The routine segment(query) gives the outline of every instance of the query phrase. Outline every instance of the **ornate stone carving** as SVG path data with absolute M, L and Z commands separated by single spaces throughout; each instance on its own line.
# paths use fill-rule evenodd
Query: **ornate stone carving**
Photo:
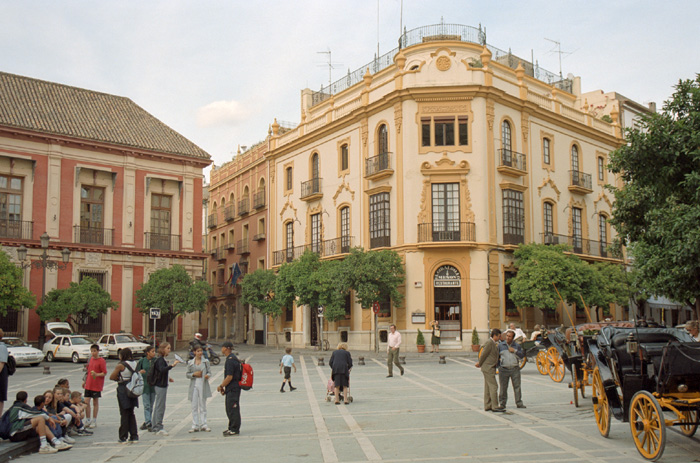
M 436 66 L 438 70 L 442 71 L 446 71 L 450 69 L 451 65 L 451 61 L 449 57 L 445 56 L 441 56 L 437 58 L 436 62 Z
M 542 184 L 538 187 L 538 194 L 541 198 L 542 195 L 541 190 L 547 185 L 551 185 L 549 186 L 553 189 L 557 196 L 557 201 L 559 201 L 560 195 L 560 191 L 557 187 L 553 180 L 548 176 L 547 178 L 543 180 Z
M 425 106 L 421 107 L 420 112 L 423 113 L 462 113 L 470 111 L 468 105 L 464 104 L 457 105 L 437 105 Z
M 402 106 L 401 102 L 397 102 L 394 106 L 394 115 L 395 123 L 397 134 L 401 133 L 402 119 Z
M 347 174 L 343 175 L 343 182 L 339 186 L 334 196 L 333 197 L 334 206 L 337 205 L 337 199 L 341 193 L 344 189 L 348 191 L 351 196 L 351 198 L 354 202 L 355 192 L 356 191 L 351 190 L 349 185 L 345 180 L 345 178 Z
M 607 212 L 609 212 L 612 208 L 612 203 L 606 194 L 605 191 L 602 191 L 594 202 L 594 211 L 596 212 L 604 210 L 598 208 L 598 203 L 603 202 L 607 203 L 608 207 L 606 211 Z
M 93 267 L 97 267 L 101 265 L 102 261 L 102 254 L 100 253 L 90 252 L 86 252 L 85 255 L 85 265 L 88 266 Z
M 283 216 L 288 207 L 289 208 L 294 211 L 293 212 L 293 216 L 296 220 L 297 216 L 297 210 L 293 205 L 291 201 L 291 194 L 289 194 L 288 196 L 287 194 L 287 199 L 279 214 L 281 219 L 283 219 Z
M 521 122 L 523 138 L 525 144 L 527 144 L 529 132 L 529 115 L 525 113 L 523 113 L 521 118 Z
M 367 148 L 368 134 L 368 122 L 366 118 L 362 120 L 361 125 L 361 135 L 363 147 Z
M 169 267 L 169 259 L 164 257 L 156 257 L 155 260 L 155 267 L 159 269 L 161 269 Z
M 487 100 L 486 105 L 486 112 L 487 120 L 490 132 L 491 130 L 492 132 L 494 128 L 495 114 L 495 105 L 493 101 L 489 100 Z

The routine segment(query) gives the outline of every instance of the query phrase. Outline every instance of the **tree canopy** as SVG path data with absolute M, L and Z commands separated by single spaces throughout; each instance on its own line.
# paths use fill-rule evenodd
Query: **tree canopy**
M 205 310 L 207 301 L 211 292 L 211 286 L 203 280 L 194 281 L 182 265 L 175 265 L 169 268 L 161 269 L 151 274 L 149 280 L 136 291 L 136 302 L 142 313 L 147 313 L 151 307 L 161 308 L 161 315 L 167 315 L 172 319 L 179 315 L 194 312 L 201 312 Z
M 696 318 L 700 317 L 700 216 L 700 73 L 694 79 L 680 81 L 671 99 L 665 102 L 661 112 L 643 116 L 636 127 L 626 132 L 628 143 L 612 153 L 610 157 L 610 169 L 624 181 L 621 187 L 608 186 L 615 194 L 612 224 L 628 247 L 641 281 L 647 292 L 696 305 Z
M 253 272 L 245 275 L 241 282 L 241 299 L 244 304 L 249 304 L 260 311 L 263 315 L 267 315 L 274 319 L 280 316 L 282 312 L 282 307 L 279 303 L 279 299 L 274 297 L 275 293 L 276 276 L 273 270 L 258 269 Z
M 36 303 L 36 298 L 22 283 L 22 270 L 10 261 L 7 255 L 0 246 L 0 315 L 5 316 L 9 310 L 20 310 L 24 307 L 35 307 Z
M 92 317 L 96 317 L 100 314 L 106 313 L 110 309 L 116 310 L 119 306 L 94 278 L 86 277 L 78 283 L 71 282 L 69 287 L 64 289 L 54 289 L 47 294 L 43 303 L 37 309 L 37 313 L 42 321 L 56 319 L 66 321 L 70 316 L 84 313 Z
M 367 309 L 371 307 L 373 302 L 391 299 L 395 306 L 401 306 L 404 297 L 398 288 L 405 283 L 405 270 L 400 257 L 395 251 L 387 250 L 365 252 L 362 248 L 353 248 L 344 261 L 352 283 L 352 287 L 362 308 Z

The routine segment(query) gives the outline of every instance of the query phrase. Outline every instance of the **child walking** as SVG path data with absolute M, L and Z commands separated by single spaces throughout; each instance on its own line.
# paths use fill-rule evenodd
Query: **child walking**
M 296 372 L 296 368 L 293 357 L 291 354 L 292 350 L 289 346 L 285 350 L 286 353 L 281 360 L 280 365 L 280 373 L 281 375 L 284 368 L 284 379 L 280 391 L 282 393 L 286 392 L 284 390 L 285 383 L 288 383 L 289 385 L 290 392 L 297 389 L 291 385 L 291 371 L 293 366 L 295 374 Z
M 99 345 L 93 344 L 90 348 L 91 356 L 87 368 L 86 378 L 83 385 L 85 391 L 84 395 L 87 399 L 87 407 L 85 419 L 87 428 L 95 428 L 97 425 L 97 417 L 99 409 L 99 399 L 104 386 L 105 377 L 107 372 L 106 363 L 105 359 L 99 356 Z M 90 411 L 92 411 L 92 419 L 90 416 Z M 92 406 L 89 405 L 92 399 Z
M 194 358 L 188 362 L 186 376 L 190 381 L 188 397 L 192 403 L 192 413 L 193 425 L 189 432 L 192 433 L 201 431 L 210 433 L 211 429 L 207 426 L 207 418 L 206 399 L 212 396 L 209 383 L 211 372 L 209 360 L 203 357 L 203 350 L 201 346 L 196 346 L 194 352 Z

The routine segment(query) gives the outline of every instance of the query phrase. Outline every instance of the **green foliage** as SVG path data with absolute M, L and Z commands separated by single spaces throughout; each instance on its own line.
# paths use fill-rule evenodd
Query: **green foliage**
M 696 302 L 696 312 L 700 296 L 700 175 L 700 73 L 692 80 L 680 81 L 671 99 L 665 103 L 661 112 L 644 116 L 637 127 L 626 132 L 628 143 L 611 154 L 610 169 L 621 177 L 623 185 L 620 189 L 609 185 L 615 196 L 612 223 L 620 236 L 625 238 L 643 286 L 651 294 L 662 295 L 677 301 Z
M 606 114 L 606 115 L 601 116 L 601 120 L 608 123 L 613 123 L 613 120 L 611 116 Z
M 118 303 L 112 300 L 110 295 L 94 278 L 86 277 L 79 283 L 71 282 L 69 287 L 64 289 L 55 289 L 51 291 L 46 295 L 44 303 L 37 308 L 37 313 L 41 320 L 45 321 L 55 319 L 62 321 L 66 321 L 70 316 L 81 313 L 85 313 L 92 317 L 96 317 L 100 314 L 106 313 L 110 309 L 116 310 Z
M 34 307 L 36 304 L 35 296 L 26 288 L 22 285 L 22 270 L 11 262 L 0 245 L 0 315 L 5 316 L 9 310 L 20 310 L 24 307 Z
M 471 344 L 474 345 L 479 345 L 480 343 L 480 341 L 478 333 L 476 327 L 473 327 L 471 339 Z
M 169 314 L 173 317 L 186 313 L 205 311 L 207 301 L 211 292 L 211 286 L 206 281 L 193 281 L 183 266 L 175 265 L 169 268 L 161 269 L 150 275 L 149 281 L 144 284 L 136 292 L 136 302 L 142 313 L 146 313 L 152 307 L 160 308 L 163 315 Z
M 269 270 L 259 269 L 251 273 L 245 275 L 241 282 L 241 290 L 242 288 L 241 301 L 245 304 L 249 304 L 253 307 L 259 310 L 262 314 L 267 315 L 274 319 L 278 318 L 282 313 L 282 307 L 275 295 L 276 276 L 273 270 Z
M 324 261 L 318 271 L 318 282 L 323 290 L 319 296 L 319 304 L 324 307 L 324 318 L 332 323 L 345 317 L 345 301 L 346 297 L 350 291 L 351 283 L 349 277 L 350 273 L 346 269 L 346 265 L 344 261 L 340 260 L 332 260 L 330 261 Z
M 397 289 L 405 283 L 405 271 L 399 254 L 392 250 L 371 251 L 366 252 L 361 248 L 353 248 L 344 261 L 345 265 L 350 276 L 351 286 L 355 292 L 358 301 L 363 309 L 371 308 L 373 302 L 391 299 L 395 307 L 401 307 L 404 295 Z
M 421 345 L 425 345 L 425 339 L 423 334 L 421 330 L 419 328 L 417 332 L 416 345 L 420 346 Z

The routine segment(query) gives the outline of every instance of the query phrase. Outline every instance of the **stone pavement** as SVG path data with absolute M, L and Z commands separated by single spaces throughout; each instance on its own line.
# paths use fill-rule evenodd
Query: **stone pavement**
M 609 440 L 601 437 L 595 424 L 590 399 L 583 400 L 580 409 L 571 404 L 572 392 L 564 383 L 557 384 L 539 374 L 532 363 L 523 368 L 523 398 L 528 409 L 515 409 L 510 389 L 509 414 L 483 412 L 483 376 L 474 366 L 474 354 L 447 353 L 447 364 L 440 365 L 436 354 L 407 353 L 406 375 L 387 378 L 383 354 L 352 352 L 356 364 L 351 374 L 351 392 L 354 402 L 346 406 L 326 402 L 326 383 L 331 373 L 327 364 L 331 352 L 323 352 L 326 366 L 317 366 L 318 351 L 294 352 L 298 372 L 292 376 L 296 391 L 280 393 L 279 360 L 284 352 L 280 349 L 242 346 L 237 348 L 241 358 L 248 358 L 255 369 L 254 390 L 242 392 L 242 430 L 239 436 L 221 437 L 227 423 L 222 397 L 217 394 L 208 403 L 208 422 L 213 432 L 188 434 L 191 423 L 190 404 L 186 396 L 188 384 L 182 365 L 174 368 L 165 419 L 165 428 L 171 435 L 163 438 L 142 431 L 139 444 L 117 444 L 118 413 L 114 383 L 108 381 L 100 406 L 99 424 L 93 437 L 78 437 L 74 449 L 49 456 L 33 454 L 19 458 L 24 462 L 168 462 L 222 461 L 263 462 L 462 461 L 477 462 L 516 461 L 586 461 L 609 462 L 643 461 L 634 447 L 628 424 L 613 420 Z M 30 393 L 30 398 L 50 388 L 60 376 L 68 377 L 73 385 L 79 385 L 83 374 L 82 367 L 66 363 L 52 363 L 50 376 L 41 375 L 42 368 L 20 368 L 11 379 L 10 397 L 21 387 Z M 670 429 L 662 462 L 696 462 L 700 455 L 699 436 L 689 439 Z M 223 373 L 223 364 L 213 367 L 212 389 L 220 383 Z M 366 366 L 356 365 L 359 355 L 365 355 Z M 142 409 L 137 409 L 137 422 L 143 422 Z M 113 369 L 117 360 L 108 360 L 108 370 Z

